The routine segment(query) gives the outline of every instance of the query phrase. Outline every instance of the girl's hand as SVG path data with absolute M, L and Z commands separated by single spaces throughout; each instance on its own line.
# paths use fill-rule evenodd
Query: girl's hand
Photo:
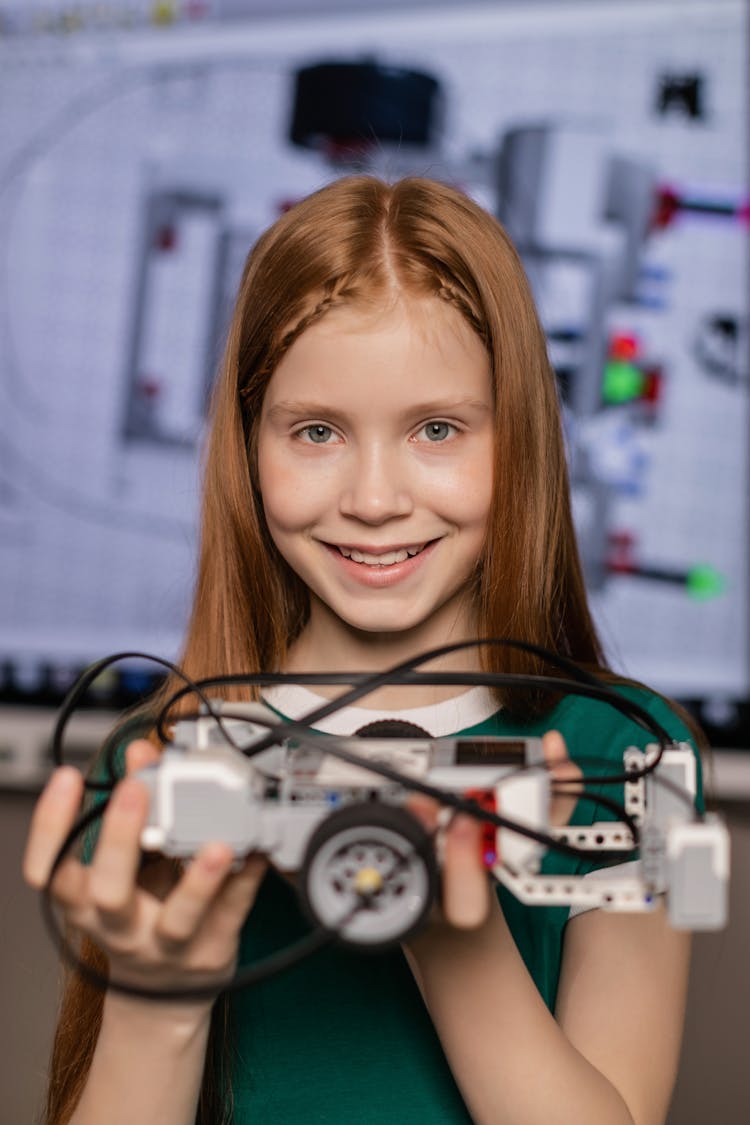
M 442 881 L 443 887 L 442 908 L 445 919 L 452 925 L 461 929 L 475 929 L 486 920 L 490 906 L 490 885 L 481 857 L 481 822 L 463 814 L 456 814 L 445 833 L 442 863 Z M 543 736 L 542 747 L 553 785 L 557 782 L 579 783 L 583 775 L 580 769 L 570 758 L 563 738 L 559 731 L 550 731 Z M 561 826 L 569 821 L 576 803 L 578 786 L 567 783 L 561 792 L 553 793 L 550 804 L 550 821 L 553 826 Z M 431 832 L 437 827 L 440 806 L 430 798 L 416 795 L 409 799 L 408 806 Z
M 240 929 L 252 906 L 267 866 L 264 857 L 249 856 L 239 872 L 231 872 L 235 856 L 229 847 L 219 842 L 204 845 L 180 876 L 172 864 L 162 863 L 146 889 L 138 880 L 141 857 L 140 836 L 148 814 L 148 792 L 136 778 L 127 777 L 117 785 L 102 820 L 99 840 L 90 866 L 68 857 L 58 867 L 51 884 L 52 897 L 62 906 L 67 921 L 90 937 L 108 958 L 112 979 L 140 987 L 165 990 L 216 985 L 217 993 L 232 976 L 236 962 Z M 58 767 L 37 803 L 32 820 L 23 866 L 26 881 L 38 890 L 46 886 L 55 856 L 79 814 L 84 778 L 71 766 Z M 147 740 L 136 740 L 126 750 L 126 770 L 129 775 L 158 758 L 158 750 Z

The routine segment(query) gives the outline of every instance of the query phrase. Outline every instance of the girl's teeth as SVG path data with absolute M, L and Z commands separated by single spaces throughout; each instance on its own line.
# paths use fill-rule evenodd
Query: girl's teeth
M 372 555 L 353 550 L 349 556 L 353 561 L 370 565 L 376 565 L 385 566 L 404 561 L 409 557 L 407 550 L 395 551 L 380 555 Z
M 376 555 L 367 554 L 354 549 L 339 548 L 342 554 L 353 561 L 369 565 L 386 566 L 402 562 L 418 553 L 423 548 L 415 547 Z

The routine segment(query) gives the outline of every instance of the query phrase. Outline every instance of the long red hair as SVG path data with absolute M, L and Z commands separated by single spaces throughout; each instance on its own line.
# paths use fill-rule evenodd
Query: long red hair
M 567 470 L 555 377 L 548 361 L 546 343 L 521 261 L 502 226 L 467 196 L 445 185 L 413 177 L 392 185 L 364 176 L 338 180 L 299 203 L 263 234 L 247 261 L 213 403 L 213 417 L 206 457 L 201 544 L 196 593 L 183 655 L 183 665 L 190 675 L 281 668 L 288 645 L 303 626 L 307 615 L 307 590 L 276 550 L 265 525 L 255 469 L 256 430 L 265 390 L 279 359 L 303 331 L 336 306 L 375 303 L 397 291 L 412 296 L 436 296 L 456 307 L 483 341 L 491 360 L 496 416 L 494 491 L 483 554 L 478 566 L 474 594 L 483 636 L 507 635 L 552 648 L 587 664 L 602 665 L 602 654 L 587 604 L 571 513 Z M 482 657 L 488 669 L 528 670 L 537 663 L 525 655 L 489 648 Z
M 305 624 L 308 608 L 306 589 L 276 550 L 265 525 L 255 463 L 258 418 L 266 387 L 280 358 L 304 330 L 336 306 L 376 303 L 397 294 L 438 297 L 457 309 L 484 343 L 491 361 L 496 417 L 493 497 L 484 548 L 477 567 L 473 595 L 482 636 L 510 636 L 548 647 L 594 668 L 603 666 L 602 652 L 588 608 L 571 513 L 568 478 L 555 379 L 548 360 L 546 343 L 521 261 L 501 225 L 463 193 L 433 181 L 412 177 L 390 185 L 366 175 L 338 180 L 297 204 L 262 235 L 247 259 L 214 393 L 205 463 L 199 563 L 194 600 L 180 663 L 191 677 L 282 669 L 288 646 Z M 65 1125 L 81 1093 L 96 1042 L 101 996 L 75 979 L 66 992 L 53 1054 L 47 1125 Z M 493 671 L 540 671 L 537 659 L 508 649 L 485 648 L 482 665 Z M 208 1065 L 199 1120 L 213 1125 L 225 1119 L 221 1093 L 211 1088 L 214 1074 Z M 529 692 L 504 692 L 505 704 L 527 714 L 545 703 Z M 169 681 L 159 699 L 163 701 L 178 682 Z

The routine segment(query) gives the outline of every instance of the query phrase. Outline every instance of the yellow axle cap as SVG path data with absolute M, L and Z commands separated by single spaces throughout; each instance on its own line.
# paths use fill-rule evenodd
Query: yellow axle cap
M 382 889 L 383 883 L 383 879 L 381 874 L 375 867 L 363 867 L 357 873 L 354 882 L 354 888 L 359 895 L 371 895 L 376 893 Z

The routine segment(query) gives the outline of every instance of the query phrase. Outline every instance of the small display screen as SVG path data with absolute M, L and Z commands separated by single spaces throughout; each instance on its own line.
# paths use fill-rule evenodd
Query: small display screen
M 464 766 L 479 765 L 503 765 L 516 766 L 525 764 L 526 758 L 526 744 L 524 739 L 507 739 L 487 737 L 474 738 L 458 740 L 456 744 L 455 764 Z

